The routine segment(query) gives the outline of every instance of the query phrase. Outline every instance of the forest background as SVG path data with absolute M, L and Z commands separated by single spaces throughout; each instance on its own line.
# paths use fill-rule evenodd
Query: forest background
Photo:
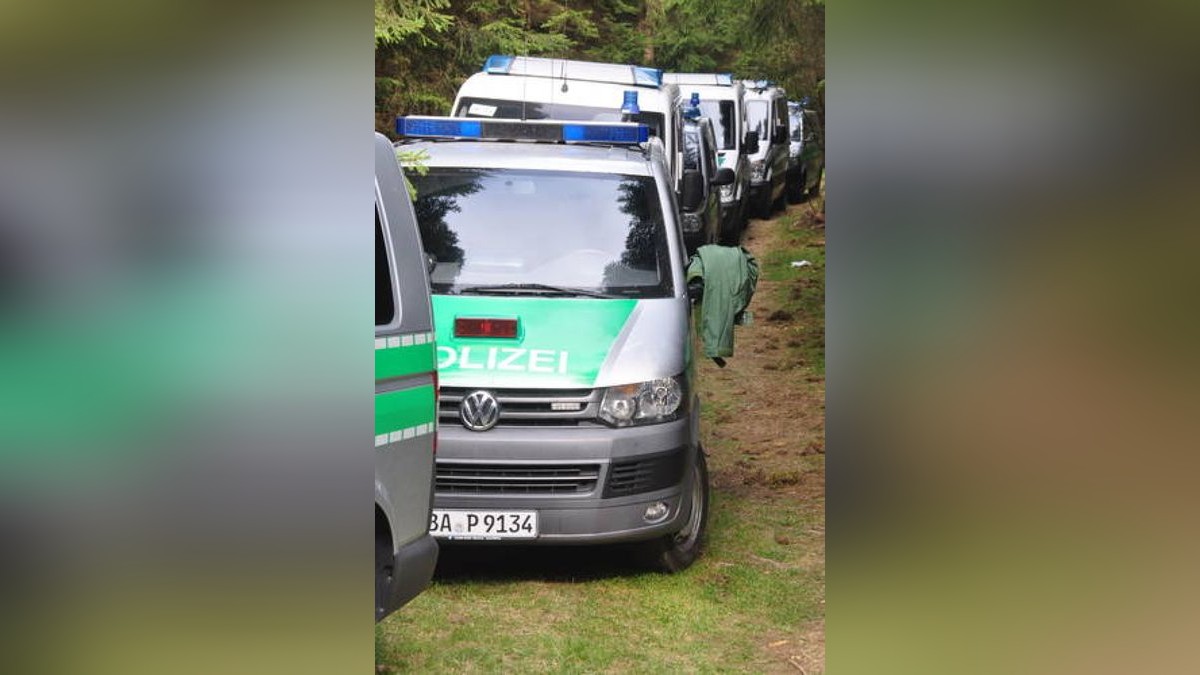
M 770 79 L 785 87 L 791 101 L 808 95 L 824 117 L 824 29 L 825 7 L 823 0 L 588 0 L 564 2 L 549 0 L 375 0 L 375 129 L 390 134 L 397 114 L 448 114 L 458 86 L 492 54 L 523 54 L 650 66 L 676 72 L 730 72 L 743 79 Z

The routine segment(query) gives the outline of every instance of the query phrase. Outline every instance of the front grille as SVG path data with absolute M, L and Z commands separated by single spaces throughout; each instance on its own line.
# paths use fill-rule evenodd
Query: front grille
M 443 494 L 586 494 L 594 491 L 599 480 L 600 464 L 534 464 L 464 463 L 438 462 L 436 466 L 436 492 Z
M 679 484 L 682 478 L 685 454 L 681 449 L 667 453 L 630 460 L 617 460 L 612 463 L 603 496 L 607 498 L 643 493 L 667 488 Z
M 496 398 L 500 407 L 500 418 L 496 426 L 577 426 L 598 424 L 597 419 L 602 389 L 488 389 Z M 439 403 L 439 420 L 444 424 L 460 424 L 459 407 L 462 399 L 477 388 L 444 387 L 440 390 Z

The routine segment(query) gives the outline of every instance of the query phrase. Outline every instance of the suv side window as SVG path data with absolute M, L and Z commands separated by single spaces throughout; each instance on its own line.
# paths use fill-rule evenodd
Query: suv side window
M 396 316 L 396 304 L 394 296 L 390 262 L 377 206 L 375 217 L 376 241 L 376 259 L 375 263 L 376 277 L 376 287 L 375 291 L 376 305 L 376 327 L 390 324 Z

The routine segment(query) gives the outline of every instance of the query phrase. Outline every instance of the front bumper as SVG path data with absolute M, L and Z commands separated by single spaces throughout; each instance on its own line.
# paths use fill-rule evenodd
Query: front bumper
M 586 491 L 565 494 L 477 493 L 446 491 L 443 484 L 435 494 L 435 509 L 504 510 L 537 510 L 540 532 L 536 539 L 517 539 L 468 543 L 549 544 L 597 544 L 645 540 L 679 531 L 690 513 L 690 470 L 697 448 L 689 418 L 668 423 L 622 429 L 603 427 L 499 427 L 480 434 L 447 425 L 439 430 L 438 467 L 488 466 L 575 463 L 598 467 L 598 480 Z M 611 496 L 610 489 L 614 467 L 664 457 L 679 457 L 679 469 L 669 485 L 659 485 L 653 490 Z M 669 514 L 660 522 L 647 523 L 643 517 L 649 505 L 666 502 Z M 444 545 L 459 543 L 450 539 L 439 539 Z

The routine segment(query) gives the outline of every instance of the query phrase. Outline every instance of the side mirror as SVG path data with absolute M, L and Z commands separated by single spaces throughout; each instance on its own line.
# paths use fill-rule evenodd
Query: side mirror
M 753 155 L 759 152 L 759 139 L 757 131 L 750 131 L 746 132 L 743 144 L 743 150 L 745 154 Z
M 431 274 L 434 270 L 438 263 L 436 257 L 432 253 L 426 252 L 425 257 L 427 272 Z
M 732 185 L 736 180 L 736 176 L 732 168 L 727 167 L 719 168 L 711 183 L 716 186 Z
M 694 211 L 698 209 L 702 203 L 705 196 L 705 188 L 703 175 L 697 170 L 685 170 L 683 175 L 682 192 L 680 203 L 681 209 L 687 211 Z

